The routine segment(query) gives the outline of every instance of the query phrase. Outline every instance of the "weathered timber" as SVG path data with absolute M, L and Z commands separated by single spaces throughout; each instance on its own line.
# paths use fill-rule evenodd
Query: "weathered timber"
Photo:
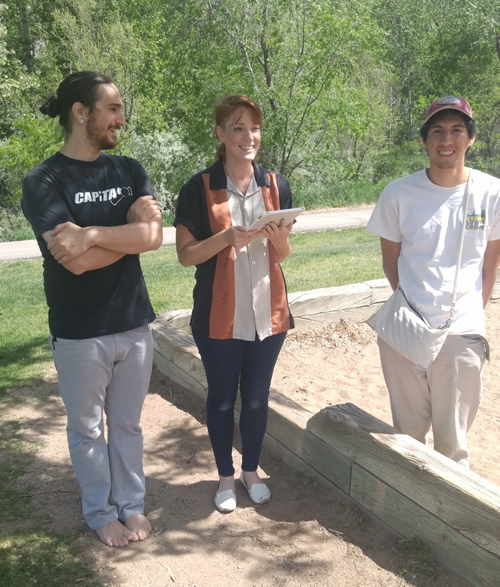
M 192 336 L 177 328 L 167 321 L 158 320 L 153 323 L 154 349 L 154 362 L 159 370 L 187 389 L 192 391 L 202 399 L 206 399 L 206 377 L 200 357 L 193 340 Z
M 417 537 L 425 543 L 441 563 L 476 585 L 483 587 L 498 587 L 500 575 L 500 559 L 467 538 L 458 530 L 447 524 L 438 517 L 430 513 L 417 501 L 413 501 L 395 490 L 392 486 L 354 463 L 352 469 L 351 499 L 364 508 L 372 517 L 381 521 L 403 536 L 409 539 Z
M 384 423 L 351 404 L 345 404 L 324 409 L 308 421 L 308 429 L 326 442 L 331 443 L 335 450 L 347 456 L 371 473 L 384 480 L 403 495 L 415 502 L 496 556 L 500 556 L 500 490 L 483 478 L 466 470 L 445 457 Z M 482 532 L 475 531 L 479 526 Z
M 418 537 L 426 543 L 441 562 L 477 586 L 500 586 L 500 490 L 482 478 L 461 468 L 456 464 L 351 404 L 329 407 L 316 414 L 271 389 L 269 404 L 269 419 L 265 444 L 287 463 L 357 504 L 381 523 L 408 538 Z M 290 305 L 298 326 L 311 326 L 337 322 L 342 317 L 355 321 L 364 321 L 393 293 L 385 278 L 352 285 L 290 294 Z M 189 331 L 190 310 L 181 310 L 163 315 L 154 323 L 155 363 L 160 371 L 201 398 L 206 399 L 207 385 L 202 363 Z M 491 299 L 500 298 L 500 283 L 496 282 Z M 238 401 L 234 418 L 238 422 L 240 405 Z
M 479 476 L 467 471 L 455 463 L 351 404 L 346 404 L 326 408 L 308 420 L 307 430 L 331 446 L 331 456 L 334 461 L 339 453 L 352 462 L 349 497 L 372 515 L 407 538 L 418 537 L 426 543 L 441 562 L 477 585 L 498 585 L 500 574 L 500 489 Z M 345 460 L 330 465 L 332 484 L 339 486 L 335 473 L 339 469 L 345 476 Z
M 313 477 L 321 483 L 329 487 L 333 485 L 344 493 L 348 494 L 350 479 L 350 461 L 338 452 L 332 460 L 331 447 L 318 438 L 307 433 L 307 423 L 313 414 L 273 389 L 270 390 L 268 423 L 265 443 L 272 439 L 284 446 L 291 453 L 314 470 Z M 336 468 L 331 470 L 334 463 Z M 331 478 L 335 476 L 335 482 Z
M 302 329 L 320 327 L 329 324 L 337 324 L 340 320 L 345 320 L 356 323 L 361 323 L 367 321 L 374 312 L 374 306 L 364 306 L 362 307 L 356 307 L 348 308 L 329 313 L 328 311 L 315 314 L 311 314 L 306 316 L 296 316 L 294 313 L 295 327 L 298 329 Z
M 295 292 L 288 295 L 290 308 L 298 325 L 302 327 L 321 325 L 327 323 L 335 323 L 341 318 L 347 318 L 355 322 L 365 322 L 377 308 L 390 297 L 392 290 L 387 280 L 383 278 L 350 285 L 318 289 L 302 292 Z M 191 310 L 184 309 L 172 311 L 158 316 L 161 323 L 168 322 L 189 333 L 190 329 L 189 325 Z M 500 282 L 496 282 L 492 295 L 492 299 L 500 299 Z
M 317 482 L 319 484 L 350 500 L 348 493 L 343 493 L 337 486 L 331 483 L 329 478 L 325 477 L 322 473 L 314 468 L 306 461 L 299 457 L 291 450 L 268 433 L 267 433 L 263 444 L 275 455 L 282 459 L 285 463 Z M 346 468 L 346 476 L 348 477 L 350 473 L 348 468 Z
M 167 321 L 178 328 L 185 331 L 185 332 L 190 333 L 190 327 L 191 309 L 183 309 L 181 310 L 174 310 L 167 313 L 162 316 L 163 321 Z
M 351 307 L 369 306 L 371 302 L 372 288 L 368 285 L 360 283 L 344 286 L 325 288 L 309 291 L 292 293 L 288 295 L 289 304 L 292 314 L 302 317 L 308 316 L 324 312 L 332 312 Z
M 371 288 L 371 299 L 370 304 L 375 304 L 383 302 L 387 300 L 393 292 L 391 286 L 386 278 L 380 278 L 382 279 L 371 280 L 363 282 L 363 284 Z

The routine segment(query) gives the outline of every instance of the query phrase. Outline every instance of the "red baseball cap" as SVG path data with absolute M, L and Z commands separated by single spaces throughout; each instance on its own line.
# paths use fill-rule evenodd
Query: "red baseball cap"
M 468 101 L 461 97 L 453 96 L 446 96 L 441 98 L 434 100 L 426 112 L 424 123 L 425 123 L 438 112 L 442 110 L 448 109 L 460 111 L 473 120 L 472 110 Z

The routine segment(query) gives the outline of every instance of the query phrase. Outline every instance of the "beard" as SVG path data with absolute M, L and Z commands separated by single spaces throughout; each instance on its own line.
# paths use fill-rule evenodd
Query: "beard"
M 96 122 L 96 118 L 92 114 L 88 117 L 86 131 L 87 139 L 90 145 L 99 149 L 100 150 L 106 150 L 115 148 L 117 144 L 117 138 L 115 134 L 109 135 L 109 127 L 105 129 L 99 128 Z

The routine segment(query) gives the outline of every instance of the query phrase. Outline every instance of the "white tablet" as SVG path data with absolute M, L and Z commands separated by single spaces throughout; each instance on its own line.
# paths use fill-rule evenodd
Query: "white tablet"
M 279 210 L 267 211 L 256 220 L 247 230 L 260 230 L 266 225 L 271 222 L 275 222 L 278 226 L 280 224 L 282 219 L 284 219 L 286 225 L 293 221 L 299 214 L 306 209 L 302 207 L 300 208 L 294 208 Z

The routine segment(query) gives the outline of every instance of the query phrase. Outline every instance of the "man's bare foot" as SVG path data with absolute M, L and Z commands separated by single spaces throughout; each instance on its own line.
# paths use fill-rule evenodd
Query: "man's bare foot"
M 141 514 L 135 514 L 128 518 L 124 523 L 127 528 L 134 533 L 137 537 L 134 541 L 140 540 L 145 540 L 149 535 L 151 533 L 152 527 L 149 521 L 145 515 Z
M 132 530 L 128 528 L 118 520 L 114 520 L 108 524 L 96 530 L 95 531 L 100 540 L 106 545 L 112 547 L 122 547 L 128 545 L 129 542 L 138 540 L 137 534 Z

